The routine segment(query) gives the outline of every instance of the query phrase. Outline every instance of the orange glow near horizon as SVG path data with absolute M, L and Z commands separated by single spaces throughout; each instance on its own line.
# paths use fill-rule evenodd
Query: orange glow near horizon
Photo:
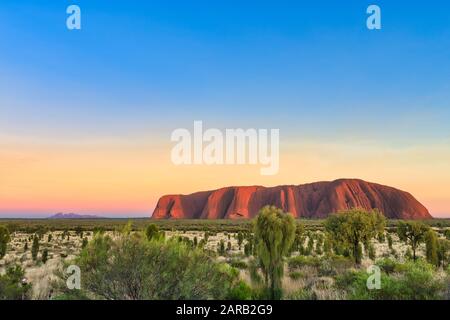
M 427 207 L 433 216 L 440 217 L 450 213 L 450 152 L 440 145 L 409 148 L 389 148 L 385 146 L 356 143 L 348 145 L 313 142 L 298 144 L 290 142 L 282 145 L 279 174 L 272 176 L 261 176 L 259 172 L 260 166 L 241 165 L 217 166 L 174 166 L 170 160 L 170 144 L 166 142 L 137 142 L 133 143 L 112 141 L 84 142 L 63 145 L 52 143 L 34 143 L 2 140 L 0 155 L 0 213 L 30 212 L 30 216 L 36 213 L 72 212 L 105 215 L 132 215 L 150 216 L 159 197 L 165 194 L 184 194 L 231 185 L 260 185 L 271 186 L 283 184 L 297 184 L 342 178 L 356 178 L 387 185 L 409 192 Z

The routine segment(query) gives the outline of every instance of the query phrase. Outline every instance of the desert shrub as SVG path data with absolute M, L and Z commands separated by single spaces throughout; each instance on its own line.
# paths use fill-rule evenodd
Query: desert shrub
M 248 266 L 246 262 L 242 260 L 237 259 L 233 259 L 228 262 L 230 265 L 231 266 L 238 269 L 247 269 Z
M 252 253 L 251 243 L 249 242 L 247 242 L 244 246 L 244 253 L 246 257 L 247 255 L 247 257 L 251 255 Z
M 159 230 L 158 226 L 154 224 L 150 224 L 146 227 L 145 231 L 145 235 L 148 241 L 149 240 L 163 238 L 164 236 L 164 232 Z
M 66 292 L 60 294 L 52 298 L 52 300 L 89 300 L 89 297 L 83 291 L 79 290 L 66 290 Z
M 407 248 L 407 250 L 406 250 L 404 255 L 407 260 L 412 260 L 413 258 L 413 250 L 412 252 L 411 248 Z
M 314 291 L 309 288 L 303 288 L 291 294 L 287 297 L 287 299 L 292 300 L 317 300 L 317 298 L 314 292 Z
M 411 262 L 405 263 L 402 267 L 396 269 L 403 269 L 402 276 L 400 281 L 403 286 L 402 291 L 404 294 L 403 298 L 406 299 L 420 300 L 431 299 L 441 299 L 442 290 L 445 288 L 445 280 L 436 276 L 434 267 L 426 262 L 421 260 L 419 260 L 416 264 Z
M 92 231 L 94 235 L 97 234 L 102 234 L 106 232 L 104 231 L 106 231 L 104 227 L 100 226 L 96 226 L 92 229 L 94 230 Z M 64 235 L 63 236 L 64 238 Z
M 242 232 L 238 232 L 237 237 L 239 250 L 241 250 L 241 248 L 244 238 L 244 236 Z
M 308 256 L 296 256 L 288 259 L 288 266 L 290 270 L 293 270 L 298 269 L 305 266 L 315 267 L 316 268 L 320 267 L 321 263 L 321 262 L 320 258 L 316 257 Z
M 200 240 L 198 244 L 199 247 L 202 248 L 207 244 L 207 240 L 205 240 L 204 238 Z
M 448 229 L 444 231 L 444 234 L 447 239 L 450 240 L 450 229 Z
M 75 234 L 81 238 L 83 237 L 83 229 L 79 226 L 78 226 L 74 228 Z
M 297 280 L 303 277 L 303 274 L 301 272 L 297 271 L 293 271 L 288 274 L 289 278 L 291 278 L 293 280 Z
M 390 254 L 396 258 L 397 260 L 399 257 L 399 253 L 393 248 L 390 250 Z M 409 250 L 410 252 L 410 249 Z M 412 253 L 411 254 L 412 256 Z
M 97 298 L 129 300 L 144 299 L 225 299 L 237 280 L 238 272 L 227 265 L 216 262 L 201 249 L 191 248 L 185 243 L 174 240 L 165 241 L 161 239 L 149 241 L 136 234 L 121 235 L 118 239 L 114 240 L 104 235 L 97 234 L 82 251 L 74 263 L 80 267 L 83 275 L 82 280 L 82 288 Z
M 32 255 L 32 259 L 35 260 L 37 259 L 37 257 L 39 250 L 40 245 L 39 241 L 39 237 L 36 235 L 33 237 L 33 241 L 31 251 Z
M 39 239 L 40 240 L 42 240 L 44 235 L 47 233 L 48 230 L 49 229 L 43 226 L 39 226 L 36 230 L 35 233 Z
M 296 226 L 295 235 L 295 236 L 291 249 L 292 252 L 296 251 L 301 252 L 303 249 L 303 244 L 305 240 L 305 227 L 303 223 L 297 222 Z
M 347 257 L 350 257 L 350 252 L 346 246 L 340 241 L 333 241 L 332 239 L 331 243 L 332 245 L 332 249 L 335 255 L 340 255 Z
M 31 286 L 30 284 L 23 284 L 22 280 L 24 277 L 24 273 L 23 269 L 19 266 L 15 266 L 13 267 L 8 267 L 5 274 L 0 276 L 0 300 L 21 300 L 28 299 Z
M 224 256 L 225 254 L 225 242 L 222 240 L 221 239 L 217 248 L 217 251 L 220 256 Z
M 322 234 L 318 234 L 320 235 L 317 238 L 317 240 L 315 246 L 315 251 L 317 255 L 321 255 L 323 252 L 323 246 L 324 238 Z
M 329 255 L 331 253 L 332 247 L 332 240 L 328 238 L 330 237 L 325 236 L 324 242 L 323 245 L 323 250 L 324 254 Z
M 82 242 L 81 247 L 84 248 L 86 247 L 88 243 L 88 239 L 86 238 L 87 237 L 83 238 Z
M 308 238 L 307 246 L 306 246 L 305 250 L 304 255 L 308 255 L 308 256 L 312 254 L 313 253 L 314 245 L 314 239 L 312 235 L 311 234 Z
M 373 244 L 369 242 L 367 246 L 368 256 L 371 260 L 375 260 L 376 258 L 376 253 L 375 248 Z
M 450 259 L 450 241 L 446 239 L 439 239 L 438 242 L 438 256 L 439 266 L 442 266 L 444 270 L 448 266 Z
M 442 299 L 444 296 L 444 291 L 446 287 L 446 281 L 436 275 L 433 266 L 422 260 L 417 260 L 417 262 L 409 262 L 395 266 L 395 272 L 389 275 L 384 272 L 381 273 L 381 285 L 380 289 L 369 290 L 367 287 L 367 280 L 370 275 L 363 270 L 353 270 L 336 277 L 336 287 L 347 291 L 349 299 L 366 300 L 366 299 L 375 300 L 429 300 Z
M 45 264 L 47 262 L 48 258 L 48 249 L 44 249 L 42 253 L 42 262 Z
M 241 280 L 242 281 L 238 281 L 238 283 L 231 288 L 228 294 L 227 299 L 234 300 L 251 300 L 253 297 L 253 291 L 251 287 L 248 284 Z
M 347 292 L 347 298 L 351 300 L 387 300 L 398 299 L 400 289 L 397 283 L 392 281 L 392 278 L 381 272 L 381 289 L 377 289 L 369 290 L 367 287 L 367 280 L 370 275 L 363 270 L 351 270 L 336 277 L 336 287 Z
M 390 233 L 388 233 L 386 237 L 387 239 L 389 249 L 391 249 L 392 251 L 393 247 L 393 239 Z
M 428 262 L 436 266 L 439 266 L 438 247 L 439 246 L 438 242 L 438 238 L 436 232 L 431 229 L 429 229 L 425 236 L 426 250 L 426 258 Z
M 6 253 L 7 247 L 7 245 L 11 239 L 10 236 L 9 230 L 4 226 L 0 225 L 0 259 L 4 257 Z
M 382 259 L 381 259 L 376 262 L 376 265 L 380 267 L 380 269 L 386 273 L 386 274 L 390 274 L 394 272 L 395 272 L 396 268 L 399 263 L 396 261 L 392 259 L 386 258 Z
M 341 273 L 354 266 L 354 262 L 350 258 L 342 256 L 334 255 L 323 257 L 320 261 L 320 263 L 318 271 L 320 276 L 334 276 Z

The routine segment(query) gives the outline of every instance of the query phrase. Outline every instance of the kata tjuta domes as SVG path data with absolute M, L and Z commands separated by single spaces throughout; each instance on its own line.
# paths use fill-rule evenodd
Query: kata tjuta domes
M 189 195 L 166 195 L 160 198 L 151 218 L 158 219 L 225 219 L 252 218 L 257 214 L 259 209 L 266 205 L 274 205 L 292 214 L 296 217 L 315 218 L 325 218 L 330 214 L 341 210 L 353 208 L 378 209 L 388 218 L 397 219 L 427 219 L 432 217 L 426 208 L 409 193 L 391 187 L 356 179 L 341 179 L 330 182 L 318 182 L 300 185 L 288 185 L 272 187 L 255 186 L 225 187 L 217 190 L 197 192 Z

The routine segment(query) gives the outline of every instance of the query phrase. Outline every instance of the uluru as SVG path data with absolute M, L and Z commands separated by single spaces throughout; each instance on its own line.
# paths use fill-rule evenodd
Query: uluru
M 285 185 L 272 187 L 256 186 L 240 186 L 226 187 L 215 190 L 198 192 L 187 195 L 166 195 L 160 198 L 152 215 L 152 219 L 227 219 L 252 218 L 256 216 L 260 208 L 266 205 L 273 205 L 280 208 L 298 218 L 324 218 L 331 214 L 342 210 L 354 208 L 373 209 L 378 209 L 389 219 L 428 219 L 432 217 L 426 208 L 409 193 L 395 188 L 375 183 L 368 182 L 358 179 L 339 179 L 331 182 L 326 181 L 297 185 Z

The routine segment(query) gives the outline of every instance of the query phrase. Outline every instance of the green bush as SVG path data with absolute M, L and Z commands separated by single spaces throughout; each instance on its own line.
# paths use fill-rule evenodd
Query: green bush
M 80 290 L 69 290 L 69 291 L 62 294 L 56 296 L 51 299 L 53 300 L 90 300 L 86 295 L 85 293 Z
M 289 273 L 289 277 L 293 280 L 297 280 L 303 277 L 303 274 L 301 272 L 297 271 L 294 271 Z
M 233 259 L 229 261 L 230 266 L 231 266 L 238 269 L 247 269 L 248 267 L 247 263 L 245 261 L 237 259 Z
M 44 249 L 42 253 L 42 262 L 45 264 L 47 262 L 48 258 L 48 249 Z
M 81 252 L 79 257 L 72 263 L 81 267 L 82 279 L 82 288 L 93 297 L 116 300 L 127 300 L 156 299 L 168 300 L 177 299 L 225 299 L 238 280 L 238 271 L 225 264 L 217 262 L 202 250 L 197 248 L 191 248 L 188 244 L 175 240 L 154 239 L 150 241 L 139 234 L 127 233 L 114 240 L 105 235 L 97 234 Z
M 232 300 L 251 300 L 253 297 L 253 291 L 249 285 L 243 281 L 241 280 L 235 285 L 231 288 L 227 297 L 227 299 Z
M 447 239 L 450 240 L 450 229 L 448 229 L 444 231 L 444 234 Z
M 10 236 L 10 234 L 7 228 L 3 226 L 0 225 L 0 259 L 4 257 L 6 253 L 7 247 L 7 245 L 11 239 Z
M 217 247 L 217 252 L 220 256 L 224 256 L 225 254 L 225 242 L 222 240 L 220 240 L 219 245 Z
M 37 259 L 37 257 L 39 250 L 40 245 L 39 242 L 39 238 L 36 234 L 33 239 L 32 247 L 31 252 L 32 250 L 32 259 L 35 260 Z
M 296 256 L 288 259 L 288 266 L 290 270 L 293 270 L 298 269 L 304 266 L 309 266 L 318 268 L 321 264 L 321 262 L 320 258 L 316 257 L 308 256 Z
M 317 300 L 317 298 L 314 292 L 310 289 L 301 289 L 288 296 L 288 299 L 291 300 Z
M 435 231 L 431 229 L 430 229 L 425 236 L 426 250 L 426 258 L 428 262 L 436 266 L 440 266 L 439 255 L 438 257 L 439 246 L 438 237 Z
M 342 256 L 332 255 L 324 257 L 320 260 L 319 271 L 319 275 L 324 276 L 334 276 L 347 270 L 354 266 L 354 262 L 351 258 Z
M 388 233 L 386 237 L 388 242 L 388 245 L 389 249 L 393 250 L 393 239 L 390 233 Z
M 390 274 L 394 272 L 395 272 L 396 268 L 399 263 L 396 261 L 392 259 L 388 258 L 384 258 L 377 261 L 376 265 L 380 267 L 380 269 L 386 273 L 386 274 Z
M 397 264 L 394 268 L 395 272 L 388 274 L 384 272 L 381 273 L 381 288 L 370 290 L 367 287 L 367 280 L 370 275 L 363 270 L 353 271 L 349 271 L 342 275 L 336 277 L 336 287 L 347 291 L 348 297 L 350 299 L 364 300 L 368 299 L 373 300 L 434 300 L 444 298 L 446 284 L 445 280 L 437 276 L 433 266 L 422 260 L 417 260 L 415 263 L 411 261 L 404 264 Z M 384 267 L 391 265 L 391 262 L 385 262 Z
M 283 293 L 282 282 L 284 271 L 284 258 L 290 254 L 291 248 L 294 241 L 296 226 L 294 218 L 289 214 L 284 212 L 280 209 L 273 206 L 265 206 L 259 212 L 254 222 L 255 245 L 256 247 L 257 266 L 264 276 L 262 281 L 268 296 L 271 300 L 280 299 Z
M 438 239 L 438 257 L 439 265 L 440 267 L 441 265 L 444 270 L 448 265 L 450 261 L 450 241 L 446 239 Z
M 147 239 L 148 240 L 164 238 L 165 234 L 164 232 L 159 230 L 158 226 L 157 226 L 154 224 L 150 224 L 145 228 L 145 232 L 144 232 Z
M 0 300 L 23 300 L 29 298 L 29 292 L 31 288 L 31 284 L 22 284 L 22 280 L 25 274 L 23 270 L 20 266 L 8 267 L 4 275 L 0 275 Z

